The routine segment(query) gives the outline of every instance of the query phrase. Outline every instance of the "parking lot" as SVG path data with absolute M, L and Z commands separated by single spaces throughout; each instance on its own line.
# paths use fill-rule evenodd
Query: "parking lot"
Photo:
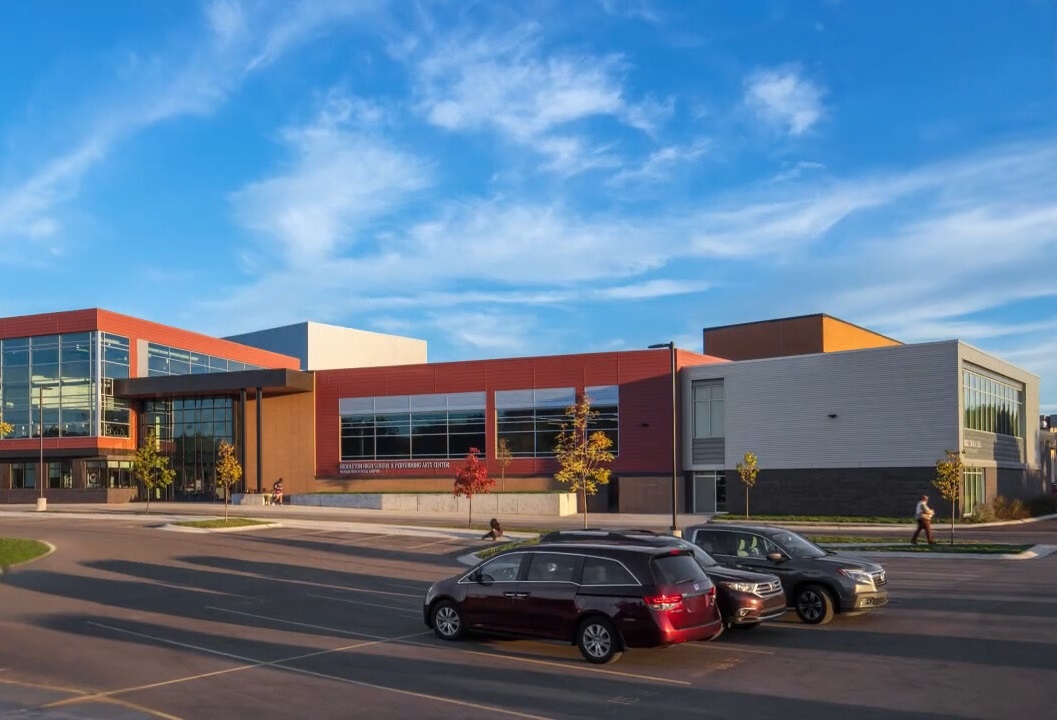
M 1028 561 L 886 558 L 892 603 L 883 610 L 817 627 L 801 626 L 792 616 L 750 632 L 727 631 L 718 641 L 627 652 L 619 663 L 599 668 L 582 661 L 576 647 L 528 641 L 480 639 L 454 644 L 438 642 L 422 623 L 421 598 L 430 582 L 461 570 L 456 558 L 483 544 L 450 534 L 414 535 L 293 528 L 222 534 L 188 534 L 163 531 L 141 517 L 95 520 L 27 515 L 0 518 L 0 535 L 35 537 L 57 545 L 56 553 L 4 576 L 0 585 L 0 715 L 67 718 L 450 718 L 630 718 L 682 714 L 706 718 L 967 718 L 1050 717 L 1057 699 L 1057 556 Z

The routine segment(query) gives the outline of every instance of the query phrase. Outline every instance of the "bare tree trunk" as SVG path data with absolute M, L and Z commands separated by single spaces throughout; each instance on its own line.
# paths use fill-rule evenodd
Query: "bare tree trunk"
M 951 517 L 950 538 L 950 545 L 953 546 L 954 544 L 954 528 L 955 524 L 956 502 L 952 500 L 952 513 Z
M 749 520 L 749 492 L 750 488 L 747 484 L 746 486 L 745 492 L 746 496 L 745 518 Z
M 226 522 L 228 519 L 228 501 L 229 497 L 228 488 L 230 486 L 224 486 L 224 518 Z
M 468 497 L 469 508 L 468 517 L 468 523 L 467 527 L 470 528 L 472 525 L 472 495 Z

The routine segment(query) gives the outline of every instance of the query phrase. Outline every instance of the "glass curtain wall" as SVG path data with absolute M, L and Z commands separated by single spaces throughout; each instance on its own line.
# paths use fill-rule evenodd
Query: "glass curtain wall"
M 99 404 L 96 399 L 100 385 L 97 380 L 101 373 L 104 378 L 128 377 L 129 339 L 103 333 L 86 332 L 0 340 L 0 417 L 14 426 L 9 438 L 52 437 L 79 437 L 99 435 Z M 114 401 L 110 392 L 110 403 L 105 403 L 102 433 L 128 437 L 129 406 L 126 401 Z
M 506 440 L 512 456 L 517 457 L 544 457 L 553 456 L 556 444 L 556 436 L 560 432 L 562 424 L 568 424 L 569 420 L 566 409 L 575 403 L 575 388 L 549 388 L 539 389 L 495 391 L 495 402 L 497 421 L 497 438 Z
M 141 419 L 139 443 L 143 444 L 152 430 L 158 441 L 161 452 L 167 455 L 176 474 L 172 490 L 175 499 L 213 499 L 216 495 L 216 466 L 219 443 L 224 440 L 235 446 L 236 430 L 235 399 L 228 397 L 198 397 L 146 401 Z
M 1024 438 L 1024 391 L 1022 387 L 987 376 L 969 369 L 964 369 L 963 376 L 964 423 L 965 428 L 1020 438 Z

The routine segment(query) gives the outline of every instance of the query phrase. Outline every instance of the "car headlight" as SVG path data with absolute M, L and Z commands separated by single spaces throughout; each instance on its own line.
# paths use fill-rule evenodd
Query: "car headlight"
M 867 572 L 863 570 L 851 568 L 841 568 L 839 572 L 853 581 L 857 584 L 874 586 L 874 582 L 872 576 Z
M 747 582 L 723 581 L 720 584 L 731 591 L 748 593 L 754 593 L 756 590 L 756 584 Z

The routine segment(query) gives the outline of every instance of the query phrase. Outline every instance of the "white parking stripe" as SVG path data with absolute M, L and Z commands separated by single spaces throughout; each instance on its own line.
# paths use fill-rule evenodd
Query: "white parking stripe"
M 405 608 L 353 600 L 313 594 L 305 594 L 308 597 L 350 604 L 359 605 L 384 609 L 405 613 L 417 616 L 423 615 L 420 611 L 412 610 Z
M 161 643 L 249 663 L 250 664 L 231 669 L 134 688 L 129 688 L 101 693 L 97 696 L 103 697 L 172 684 L 209 676 L 266 666 L 304 675 L 341 682 L 361 687 L 446 703 L 529 720 L 555 720 L 549 717 L 537 715 L 435 695 L 389 687 L 295 667 L 284 664 L 293 661 L 357 648 L 382 642 L 394 642 L 424 634 L 420 633 L 377 641 L 310 653 L 272 661 L 263 661 L 151 635 L 94 622 L 89 620 L 87 624 L 117 632 L 152 640 Z M 66 705 L 69 700 L 59 701 Z M 88 698 L 76 698 L 82 700 Z

